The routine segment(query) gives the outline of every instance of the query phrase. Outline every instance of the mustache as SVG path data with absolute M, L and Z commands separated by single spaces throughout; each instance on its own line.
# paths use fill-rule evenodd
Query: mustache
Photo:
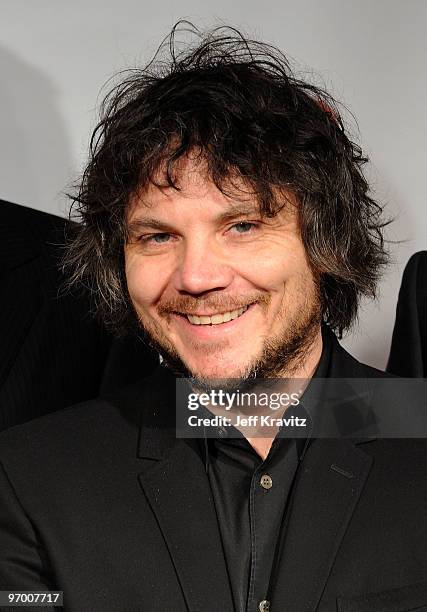
M 198 312 L 202 309 L 225 312 L 239 309 L 254 303 L 268 305 L 272 298 L 267 294 L 258 292 L 239 296 L 226 296 L 212 295 L 204 297 L 183 296 L 179 296 L 162 300 L 157 307 L 159 314 L 164 315 L 175 313 L 193 314 Z

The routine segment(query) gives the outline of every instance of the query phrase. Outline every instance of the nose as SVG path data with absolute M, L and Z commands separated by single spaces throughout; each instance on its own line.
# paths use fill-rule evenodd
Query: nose
M 228 287 L 232 281 L 233 276 L 233 272 L 225 254 L 214 240 L 209 240 L 201 236 L 187 240 L 183 246 L 180 258 L 175 272 L 174 285 L 176 290 L 183 293 L 194 294 L 202 294 L 210 291 L 224 289 Z

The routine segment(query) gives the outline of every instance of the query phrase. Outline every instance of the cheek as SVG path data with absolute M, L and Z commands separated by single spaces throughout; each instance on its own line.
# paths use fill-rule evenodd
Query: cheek
M 307 262 L 304 250 L 299 240 L 278 241 L 272 240 L 266 248 L 261 249 L 251 257 L 244 259 L 239 267 L 240 273 L 252 283 L 265 290 L 282 292 L 285 283 L 289 285 L 296 283 L 300 283 L 303 277 L 311 278 L 311 272 Z
M 143 261 L 138 257 L 131 256 L 126 258 L 125 270 L 128 290 L 133 303 L 140 308 L 147 308 L 158 301 L 164 289 L 165 283 L 165 274 L 163 269 L 149 261 Z

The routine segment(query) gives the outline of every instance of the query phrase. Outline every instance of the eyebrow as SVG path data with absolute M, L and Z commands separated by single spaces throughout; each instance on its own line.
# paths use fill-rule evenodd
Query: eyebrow
M 166 222 L 153 217 L 148 217 L 142 216 L 142 217 L 134 219 L 128 223 L 128 232 L 133 235 L 144 229 L 155 229 L 164 232 L 171 232 L 175 230 L 171 225 Z M 230 209 L 218 215 L 214 218 L 214 222 L 219 224 L 227 222 L 239 217 L 255 214 L 260 215 L 259 207 L 252 205 L 236 205 L 232 204 Z
M 166 232 L 172 231 L 172 226 L 167 223 L 154 218 L 145 217 L 143 218 L 137 218 L 128 223 L 128 232 L 131 234 L 135 234 L 144 229 L 155 229 Z

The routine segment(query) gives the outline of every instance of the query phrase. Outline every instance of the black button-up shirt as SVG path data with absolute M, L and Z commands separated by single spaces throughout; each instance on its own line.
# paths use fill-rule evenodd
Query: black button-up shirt
M 283 427 L 278 433 L 265 460 L 261 458 L 245 438 L 233 428 L 232 432 L 221 430 L 217 438 L 206 438 L 201 442 L 218 520 L 236 612 L 260 612 L 260 602 L 267 600 L 274 586 L 274 573 L 286 535 L 286 522 L 299 467 L 309 442 L 309 438 L 287 438 Z M 327 376 L 331 344 L 324 333 L 324 341 L 322 355 L 314 376 L 323 378 Z M 297 416 L 306 415 L 303 395 L 300 406 L 288 408 L 286 416 L 291 412 Z

